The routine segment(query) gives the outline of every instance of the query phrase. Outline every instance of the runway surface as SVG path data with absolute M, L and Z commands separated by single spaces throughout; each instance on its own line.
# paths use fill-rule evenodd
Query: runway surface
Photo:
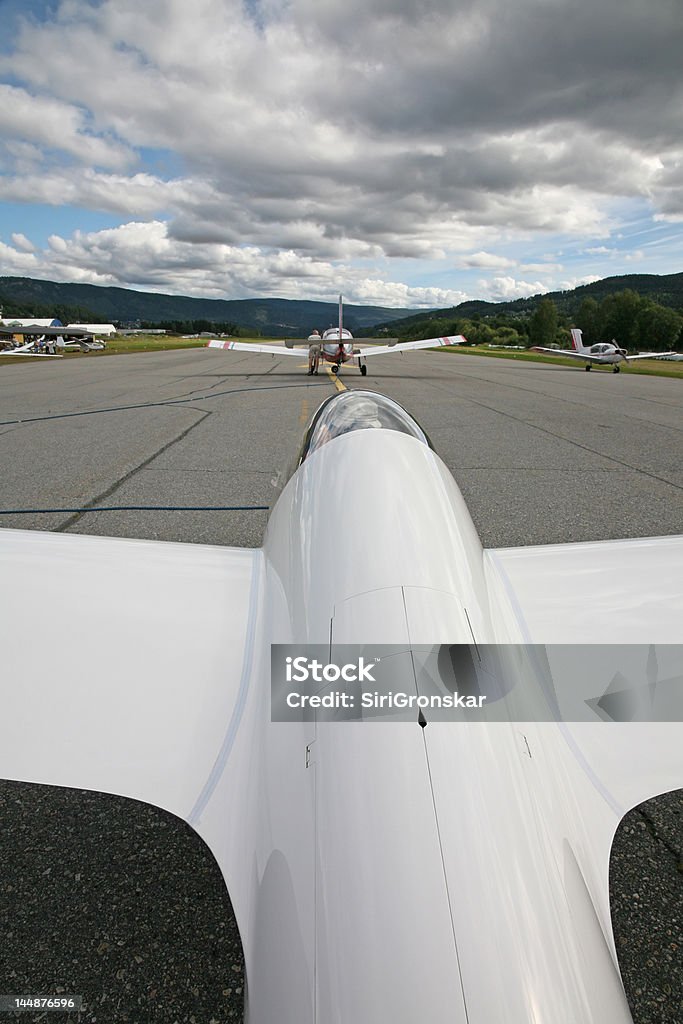
M 313 411 L 335 388 L 328 373 L 306 377 L 305 360 L 209 350 L 182 351 L 16 364 L 0 367 L 0 510 L 79 509 L 105 506 L 192 506 L 192 511 L 86 511 L 1 515 L 0 526 L 241 546 L 261 544 L 268 512 L 201 511 L 204 506 L 273 505 Z M 217 870 L 195 834 L 160 812 L 95 795 L 5 784 L 0 787 L 1 929 L 0 974 L 6 992 L 63 985 L 88 997 L 87 1021 L 220 1021 L 239 1018 L 243 993 L 241 965 Z M 491 547 L 683 533 L 683 384 L 675 379 L 618 374 L 449 354 L 419 353 L 370 359 L 368 377 L 343 369 L 345 386 L 379 391 L 397 400 L 418 419 L 460 485 L 484 545 Z M 683 1021 L 681 1002 L 681 800 L 673 795 L 623 826 L 624 840 L 614 853 L 616 933 L 622 932 L 622 967 L 638 1024 Z M 85 594 L 82 608 L 67 613 L 90 615 Z M 40 636 L 40 610 L 37 596 L 36 637 Z M 656 896 L 669 906 L 653 910 Z
M 418 419 L 460 484 L 483 543 L 490 547 L 679 533 L 683 525 L 683 388 L 677 379 L 626 375 L 450 354 L 419 353 L 376 358 L 365 380 L 353 369 L 341 371 L 347 387 L 376 389 L 396 399 Z M 72 507 L 87 504 L 271 504 L 277 495 L 271 481 L 291 464 L 310 414 L 333 389 L 327 373 L 310 379 L 295 360 L 204 349 L 2 367 L 0 430 L 5 469 L 0 484 L 2 508 Z M 254 546 L 260 544 L 268 514 L 225 515 L 196 513 L 166 515 L 93 513 L 78 519 L 65 515 L 3 517 L 5 526 Z

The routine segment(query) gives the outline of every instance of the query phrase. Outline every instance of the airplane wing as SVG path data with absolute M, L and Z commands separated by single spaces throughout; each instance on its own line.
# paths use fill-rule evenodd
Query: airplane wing
M 49 353 L 39 353 L 24 349 L 18 349 L 20 350 L 0 351 L 0 356 L 11 355 L 24 357 L 47 358 L 64 358 L 60 355 Z
M 374 352 L 379 345 L 386 347 L 394 348 L 399 342 L 398 337 L 387 337 L 385 336 L 381 338 L 377 337 L 365 337 L 357 339 L 354 339 L 354 343 L 363 344 L 372 344 Z M 354 348 L 354 354 L 360 354 L 360 349 Z
M 0 621 L 0 648 L 3 653 L 2 703 L 5 734 L 0 748 L 0 777 L 114 793 L 157 804 L 187 820 L 209 781 L 231 727 L 235 729 L 248 696 L 245 690 L 257 612 L 262 558 L 260 551 L 2 529 L 0 539 L 4 599 L 24 608 L 40 593 L 40 644 L 32 636 L 36 623 L 32 616 L 3 617 Z M 79 615 L 60 615 L 63 607 L 82 607 Z
M 655 352 L 632 354 L 628 354 L 626 357 L 627 363 L 633 360 L 650 358 L 669 357 L 676 354 L 670 350 L 665 352 Z
M 592 896 L 609 921 L 607 870 L 614 829 L 627 811 L 654 796 L 683 787 L 683 761 L 680 756 L 681 725 L 665 704 L 674 688 L 680 694 L 680 653 L 675 672 L 667 672 L 667 656 L 680 644 L 683 615 L 683 536 L 673 536 L 492 550 L 485 551 L 490 587 L 505 593 L 527 643 L 543 643 L 550 654 L 570 665 L 577 642 L 607 644 L 621 665 L 617 674 L 611 666 L 608 673 L 588 678 L 575 670 L 568 688 L 578 701 L 596 707 L 599 698 L 609 713 L 609 693 L 615 700 L 637 678 L 648 683 L 640 692 L 654 721 L 610 720 L 611 714 L 602 712 L 595 722 L 575 721 L 565 712 L 559 730 L 574 780 L 572 796 L 580 810 L 588 836 L 583 862 L 586 872 L 596 872 Z M 637 700 L 639 690 L 630 690 L 628 699 Z M 664 709 L 658 719 L 652 709 Z
M 238 351 L 267 353 L 274 355 L 294 355 L 300 358 L 302 357 L 302 352 L 290 347 L 273 344 L 263 344 L 232 341 L 228 341 L 210 340 L 206 347 Z M 301 344 L 304 343 L 298 339 L 287 339 L 292 343 L 297 341 Z
M 361 348 L 353 353 L 364 357 L 368 357 L 386 354 L 399 351 L 405 351 L 456 345 L 464 344 L 468 341 L 464 336 L 458 335 L 408 342 L 398 342 L 394 344 L 388 344 L 380 346 L 373 346 L 366 348 Z
M 24 354 L 29 352 L 33 349 L 35 342 L 31 340 L 8 350 L 5 353 L 3 350 L 3 354 L 20 354 L 18 353 Z
M 514 602 L 515 612 L 523 628 L 526 643 L 574 643 L 584 636 L 592 643 L 602 632 L 606 642 L 671 643 L 672 626 L 683 621 L 683 536 L 657 537 L 486 550 L 486 560 L 494 570 L 501 586 Z
M 34 622 L 31 616 L 0 618 L 0 643 L 5 665 L 4 715 L 11 728 L 0 748 L 0 777 L 116 793 L 154 803 L 188 819 L 220 752 L 226 722 L 233 721 L 246 700 L 243 681 L 251 673 L 264 559 L 259 550 L 10 530 L 0 530 L 0 551 L 5 599 L 23 605 L 40 592 L 42 609 L 76 606 L 86 593 L 91 612 L 82 616 L 40 615 L 41 644 L 32 643 Z M 603 636 L 606 642 L 671 643 L 672 625 L 683 621 L 683 537 L 671 537 L 491 550 L 484 553 L 490 591 L 506 595 L 529 643 L 576 643 L 577 638 Z M 642 763 L 629 758 L 624 764 L 609 760 L 609 778 L 627 807 L 650 794 Z M 182 620 L 182 629 L 167 628 Z
M 605 363 L 605 355 L 594 355 L 578 352 L 572 349 L 553 349 L 537 346 L 532 346 L 531 351 L 557 356 L 572 358 L 586 362 Z

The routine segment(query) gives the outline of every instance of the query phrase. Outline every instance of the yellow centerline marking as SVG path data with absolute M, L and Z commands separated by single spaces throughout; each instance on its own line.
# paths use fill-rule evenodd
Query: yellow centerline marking
M 333 374 L 330 366 L 329 365 L 325 368 L 328 375 L 338 391 L 343 391 L 347 390 L 345 386 L 339 378 L 338 374 Z

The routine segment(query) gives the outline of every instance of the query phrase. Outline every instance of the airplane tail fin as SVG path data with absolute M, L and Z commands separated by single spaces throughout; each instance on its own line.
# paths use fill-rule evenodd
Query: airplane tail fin
M 582 333 L 581 329 L 571 329 L 572 344 L 574 349 L 579 352 L 583 350 L 584 347 L 582 341 Z

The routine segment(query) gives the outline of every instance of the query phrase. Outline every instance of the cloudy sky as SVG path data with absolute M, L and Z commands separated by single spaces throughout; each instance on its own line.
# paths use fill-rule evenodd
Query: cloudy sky
M 613 274 L 683 271 L 683 21 L 678 0 L 191 0 L 0 0 L 0 273 L 215 297 L 275 296 L 331 300 L 341 289 L 350 301 L 399 306 L 444 306 L 470 298 L 502 299 L 563 288 Z

